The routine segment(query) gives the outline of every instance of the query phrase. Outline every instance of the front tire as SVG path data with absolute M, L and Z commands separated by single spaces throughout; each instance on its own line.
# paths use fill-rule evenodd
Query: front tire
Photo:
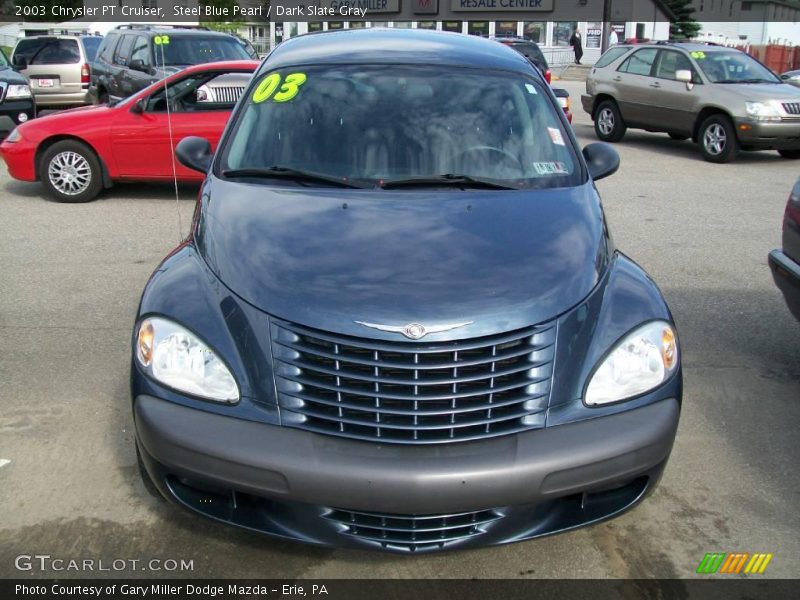
M 39 176 L 48 194 L 58 202 L 71 203 L 79 203 L 91 201 L 98 195 L 102 188 L 102 174 L 99 161 L 93 150 L 83 143 L 75 140 L 65 140 L 56 143 L 49 147 L 43 154 L 39 163 Z
M 800 159 L 800 150 L 795 149 L 793 150 L 778 150 L 779 155 L 787 159 Z
M 605 142 L 619 142 L 624 136 L 627 128 L 623 120 L 620 112 L 615 102 L 611 100 L 605 100 L 599 105 L 595 114 L 595 131 L 598 138 Z
M 740 149 L 735 130 L 731 121 L 727 116 L 720 114 L 714 114 L 704 120 L 700 127 L 698 134 L 698 142 L 703 158 L 709 162 L 720 163 L 730 162 L 737 156 Z

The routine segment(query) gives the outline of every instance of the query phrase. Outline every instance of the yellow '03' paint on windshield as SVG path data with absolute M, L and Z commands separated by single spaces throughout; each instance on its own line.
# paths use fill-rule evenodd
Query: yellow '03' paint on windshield
M 300 86 L 306 82 L 307 78 L 305 73 L 299 72 L 287 74 L 281 86 L 282 75 L 278 73 L 273 73 L 265 77 L 257 86 L 252 95 L 252 99 L 253 103 L 261 103 L 271 99 L 272 101 L 281 103 L 292 100 L 299 92 Z

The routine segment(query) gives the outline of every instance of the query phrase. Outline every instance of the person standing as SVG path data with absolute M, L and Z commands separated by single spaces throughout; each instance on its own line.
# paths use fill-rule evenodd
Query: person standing
M 619 43 L 617 31 L 611 28 L 611 32 L 609 36 L 609 47 L 615 46 Z
M 573 31 L 572 35 L 569 40 L 569 44 L 573 48 L 575 59 L 575 64 L 581 65 L 580 60 L 583 54 L 582 41 L 581 34 L 576 26 Z

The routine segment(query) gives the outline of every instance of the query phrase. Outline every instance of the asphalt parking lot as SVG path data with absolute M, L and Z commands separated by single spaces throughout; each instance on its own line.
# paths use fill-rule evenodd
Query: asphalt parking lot
M 557 536 L 501 547 L 425 556 L 404 556 L 317 548 L 274 540 L 211 523 L 155 500 L 143 489 L 136 466 L 128 384 L 129 353 L 132 322 L 143 285 L 160 260 L 178 241 L 178 213 L 185 234 L 192 213 L 196 188 L 182 186 L 178 208 L 171 185 L 123 185 L 86 205 L 61 205 L 43 198 L 41 186 L 13 181 L 0 165 L 0 523 L 0 577 L 86 577 L 91 573 L 17 571 L 16 556 L 38 554 L 80 559 L 172 559 L 193 561 L 193 572 L 145 572 L 130 569 L 110 575 L 147 576 L 317 578 L 337 577 L 494 578 L 541 577 L 690 578 L 706 552 L 773 552 L 766 577 L 800 577 L 800 471 L 800 329 L 772 282 L 766 259 L 768 251 L 779 245 L 781 218 L 788 193 L 800 172 L 800 161 L 784 160 L 774 152 L 744 154 L 733 164 L 715 165 L 704 162 L 694 144 L 670 140 L 666 135 L 630 131 L 618 148 L 623 161 L 617 174 L 598 183 L 617 247 L 638 261 L 661 286 L 678 324 L 684 356 L 685 398 L 676 445 L 660 487 L 647 502 L 614 521 Z M 581 82 L 561 82 L 572 94 L 576 133 L 581 144 L 596 141 L 589 118 L 580 109 Z

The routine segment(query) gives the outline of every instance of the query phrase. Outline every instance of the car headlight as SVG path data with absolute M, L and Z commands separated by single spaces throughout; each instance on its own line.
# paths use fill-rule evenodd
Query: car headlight
M 156 317 L 149 317 L 141 321 L 138 327 L 135 352 L 138 362 L 149 376 L 169 387 L 205 399 L 228 403 L 237 403 L 240 397 L 237 384 L 230 371 L 213 350 L 189 330 L 167 319 Z
M 748 116 L 757 120 L 770 121 L 775 121 L 780 120 L 782 114 L 775 101 L 756 101 L 752 102 L 745 102 L 746 111 Z
M 587 405 L 594 406 L 616 402 L 637 396 L 661 385 L 675 372 L 679 363 L 679 353 L 676 335 L 672 327 L 664 321 L 654 321 L 637 328 L 619 341 L 611 353 L 606 356 L 594 373 L 587 387 L 584 400 Z
M 22 137 L 20 133 L 18 128 L 15 127 L 8 135 L 5 139 L 4 142 L 10 143 L 14 143 L 19 141 Z
M 27 85 L 9 85 L 6 92 L 6 99 L 16 99 L 31 98 L 31 88 Z

